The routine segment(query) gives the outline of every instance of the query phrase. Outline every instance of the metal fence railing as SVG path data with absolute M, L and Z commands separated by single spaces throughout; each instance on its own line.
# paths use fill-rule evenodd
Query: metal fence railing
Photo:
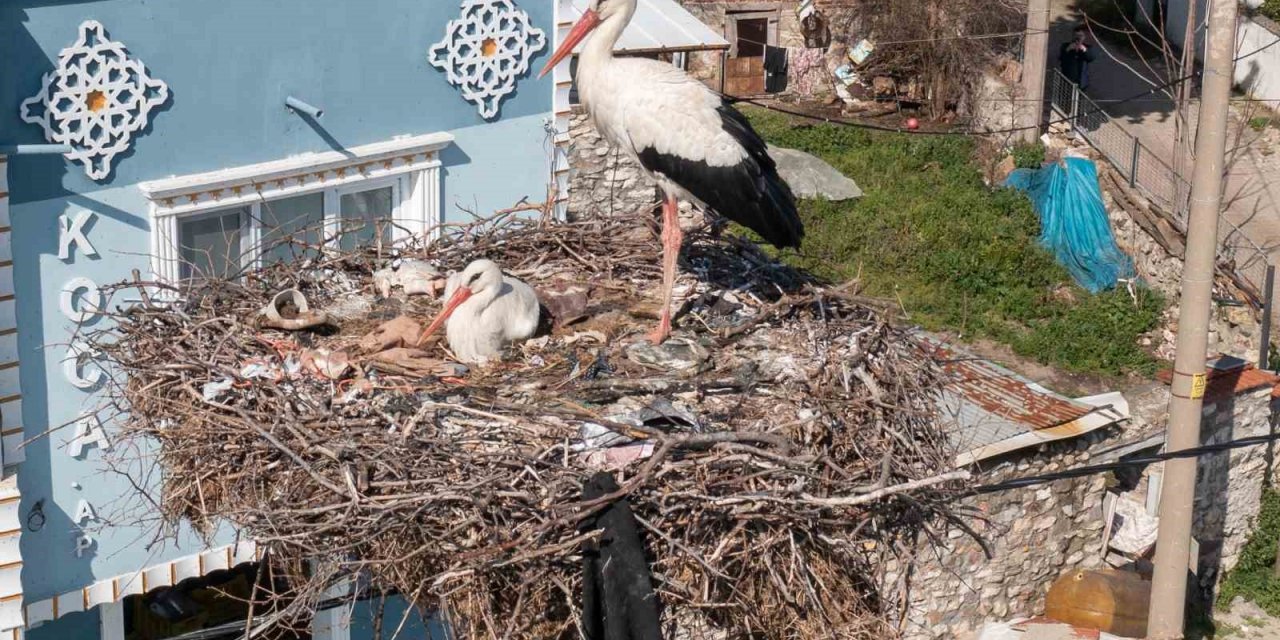
M 1170 217 L 1180 232 L 1186 233 L 1190 184 L 1158 153 L 1149 148 L 1116 119 L 1112 117 L 1058 70 L 1053 70 L 1047 95 L 1056 120 L 1065 121 L 1105 158 L 1130 185 Z M 1232 265 L 1238 276 L 1246 281 L 1260 297 L 1265 297 L 1264 292 L 1268 253 L 1224 215 L 1219 215 L 1219 263 Z M 1261 304 L 1262 300 L 1252 300 L 1256 304 Z

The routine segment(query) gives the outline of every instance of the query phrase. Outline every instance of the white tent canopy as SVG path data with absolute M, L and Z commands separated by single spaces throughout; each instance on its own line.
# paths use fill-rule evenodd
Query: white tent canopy
M 636 13 L 615 47 L 615 51 L 621 53 L 647 53 L 729 49 L 729 42 L 678 4 L 673 0 L 638 0 Z M 561 39 L 566 35 L 569 29 L 581 16 L 588 6 L 589 0 L 565 0 L 568 7 L 564 17 L 571 22 L 561 25 Z M 581 44 L 573 52 L 580 53 Z

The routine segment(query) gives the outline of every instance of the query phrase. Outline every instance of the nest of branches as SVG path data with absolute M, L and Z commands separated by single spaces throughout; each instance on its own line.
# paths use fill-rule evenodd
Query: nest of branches
M 146 282 L 123 282 L 114 290 L 143 302 L 115 310 L 112 325 L 86 338 L 110 369 L 112 406 L 124 440 L 147 444 L 146 467 L 163 470 L 155 503 L 170 524 L 184 519 L 209 532 L 226 521 L 267 548 L 291 586 L 284 613 L 302 620 L 335 582 L 353 576 L 445 617 L 459 637 L 548 638 L 578 636 L 582 545 L 600 534 L 578 527 L 584 516 L 619 498 L 629 502 L 641 526 L 665 625 L 683 637 L 887 638 L 874 576 L 877 559 L 949 512 L 948 497 L 959 489 L 936 410 L 940 368 L 909 332 L 892 324 L 892 305 L 859 296 L 856 283 L 829 287 L 776 262 L 747 240 L 697 231 L 685 245 L 676 334 L 659 349 L 642 341 L 659 308 L 659 245 L 654 230 L 619 219 L 547 225 L 508 216 L 475 223 L 441 241 L 350 253 L 322 252 L 228 280 L 205 279 L 174 290 Z M 367 330 L 396 315 L 428 319 L 440 304 L 428 296 L 377 298 L 369 282 L 394 257 L 424 259 L 449 270 L 486 256 L 544 293 L 575 285 L 585 301 L 573 319 L 460 376 L 424 375 L 384 366 L 358 346 Z M 297 288 L 334 319 L 324 331 L 265 330 L 255 319 L 260 308 L 286 287 Z M 350 366 L 323 376 L 289 364 L 306 353 L 342 353 Z M 602 468 L 613 471 L 621 490 L 592 502 L 581 499 L 584 480 Z

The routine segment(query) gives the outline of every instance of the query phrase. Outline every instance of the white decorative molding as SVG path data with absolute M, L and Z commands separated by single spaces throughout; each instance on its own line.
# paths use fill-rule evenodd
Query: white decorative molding
M 26 624 L 28 628 L 57 619 L 67 614 L 85 611 L 101 605 L 119 602 L 129 595 L 140 595 L 157 588 L 173 586 L 186 579 L 205 576 L 214 571 L 229 569 L 239 565 L 260 560 L 262 551 L 253 541 L 244 541 L 236 544 L 227 545 L 145 568 L 138 571 L 99 581 L 85 587 L 22 606 L 19 600 L 19 616 L 25 612 Z M 0 600 L 0 621 L 3 617 L 3 600 Z
M 110 175 L 114 158 L 131 147 L 133 137 L 147 126 L 151 111 L 169 100 L 167 83 L 151 77 L 143 64 L 129 54 L 122 43 L 110 40 L 103 26 L 93 19 L 80 24 L 78 41 L 60 52 L 56 68 L 44 75 L 40 92 L 21 103 L 20 116 L 24 121 L 42 126 L 47 142 L 69 144 L 73 150 L 66 156 L 84 165 L 87 175 L 94 180 L 103 180 Z
M 423 234 L 442 223 L 441 188 L 442 173 L 439 152 L 454 141 L 452 134 L 438 132 L 353 147 L 344 150 L 305 154 L 280 160 L 188 176 L 181 176 L 143 183 L 138 186 L 151 202 L 152 240 L 151 244 L 153 272 L 157 279 L 168 282 L 180 281 L 181 260 L 179 220 L 181 216 L 247 205 L 254 209 L 250 216 L 247 239 L 251 246 L 258 242 L 261 230 L 256 226 L 262 218 L 255 209 L 266 201 L 317 192 L 326 193 L 325 211 L 337 212 L 337 194 L 350 189 L 393 186 L 399 203 L 394 214 L 396 225 L 393 235 L 397 237 L 402 233 Z
M 511 0 L 465 0 L 461 5 L 461 17 L 448 22 L 444 38 L 429 49 L 428 59 L 431 64 L 445 71 L 448 82 L 461 90 L 463 98 L 475 104 L 483 118 L 490 119 L 497 115 L 501 101 L 515 89 L 517 78 L 527 73 L 531 57 L 547 45 L 544 31 L 532 26 L 527 13 L 515 7 Z
M 441 166 L 437 153 L 452 143 L 454 138 L 451 134 L 438 132 L 353 147 L 344 150 L 304 154 L 280 160 L 192 175 L 175 177 L 141 183 L 139 187 L 152 203 L 155 216 L 170 216 L 231 207 L 268 199 L 298 195 L 348 184 Z
M 553 181 L 555 192 L 555 215 L 558 220 L 565 222 L 568 218 L 568 206 L 570 187 L 569 147 L 571 142 L 569 134 L 572 109 L 569 97 L 573 82 L 570 72 L 571 56 L 554 67 L 552 73 L 554 88 L 552 101 L 554 136 Z M 556 26 L 554 48 L 558 49 L 572 27 L 575 13 L 570 0 L 559 0 L 555 3 L 554 20 Z

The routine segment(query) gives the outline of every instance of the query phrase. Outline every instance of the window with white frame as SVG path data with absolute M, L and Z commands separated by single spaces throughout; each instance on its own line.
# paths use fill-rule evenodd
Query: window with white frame
M 246 269 L 316 253 L 326 247 L 348 250 L 379 243 L 385 245 L 409 236 L 431 233 L 441 224 L 439 151 L 452 142 L 451 135 L 441 133 L 400 139 L 332 152 L 305 155 L 269 163 L 144 183 L 140 186 L 151 202 L 153 266 L 158 279 L 174 282 L 201 276 L 232 277 Z

